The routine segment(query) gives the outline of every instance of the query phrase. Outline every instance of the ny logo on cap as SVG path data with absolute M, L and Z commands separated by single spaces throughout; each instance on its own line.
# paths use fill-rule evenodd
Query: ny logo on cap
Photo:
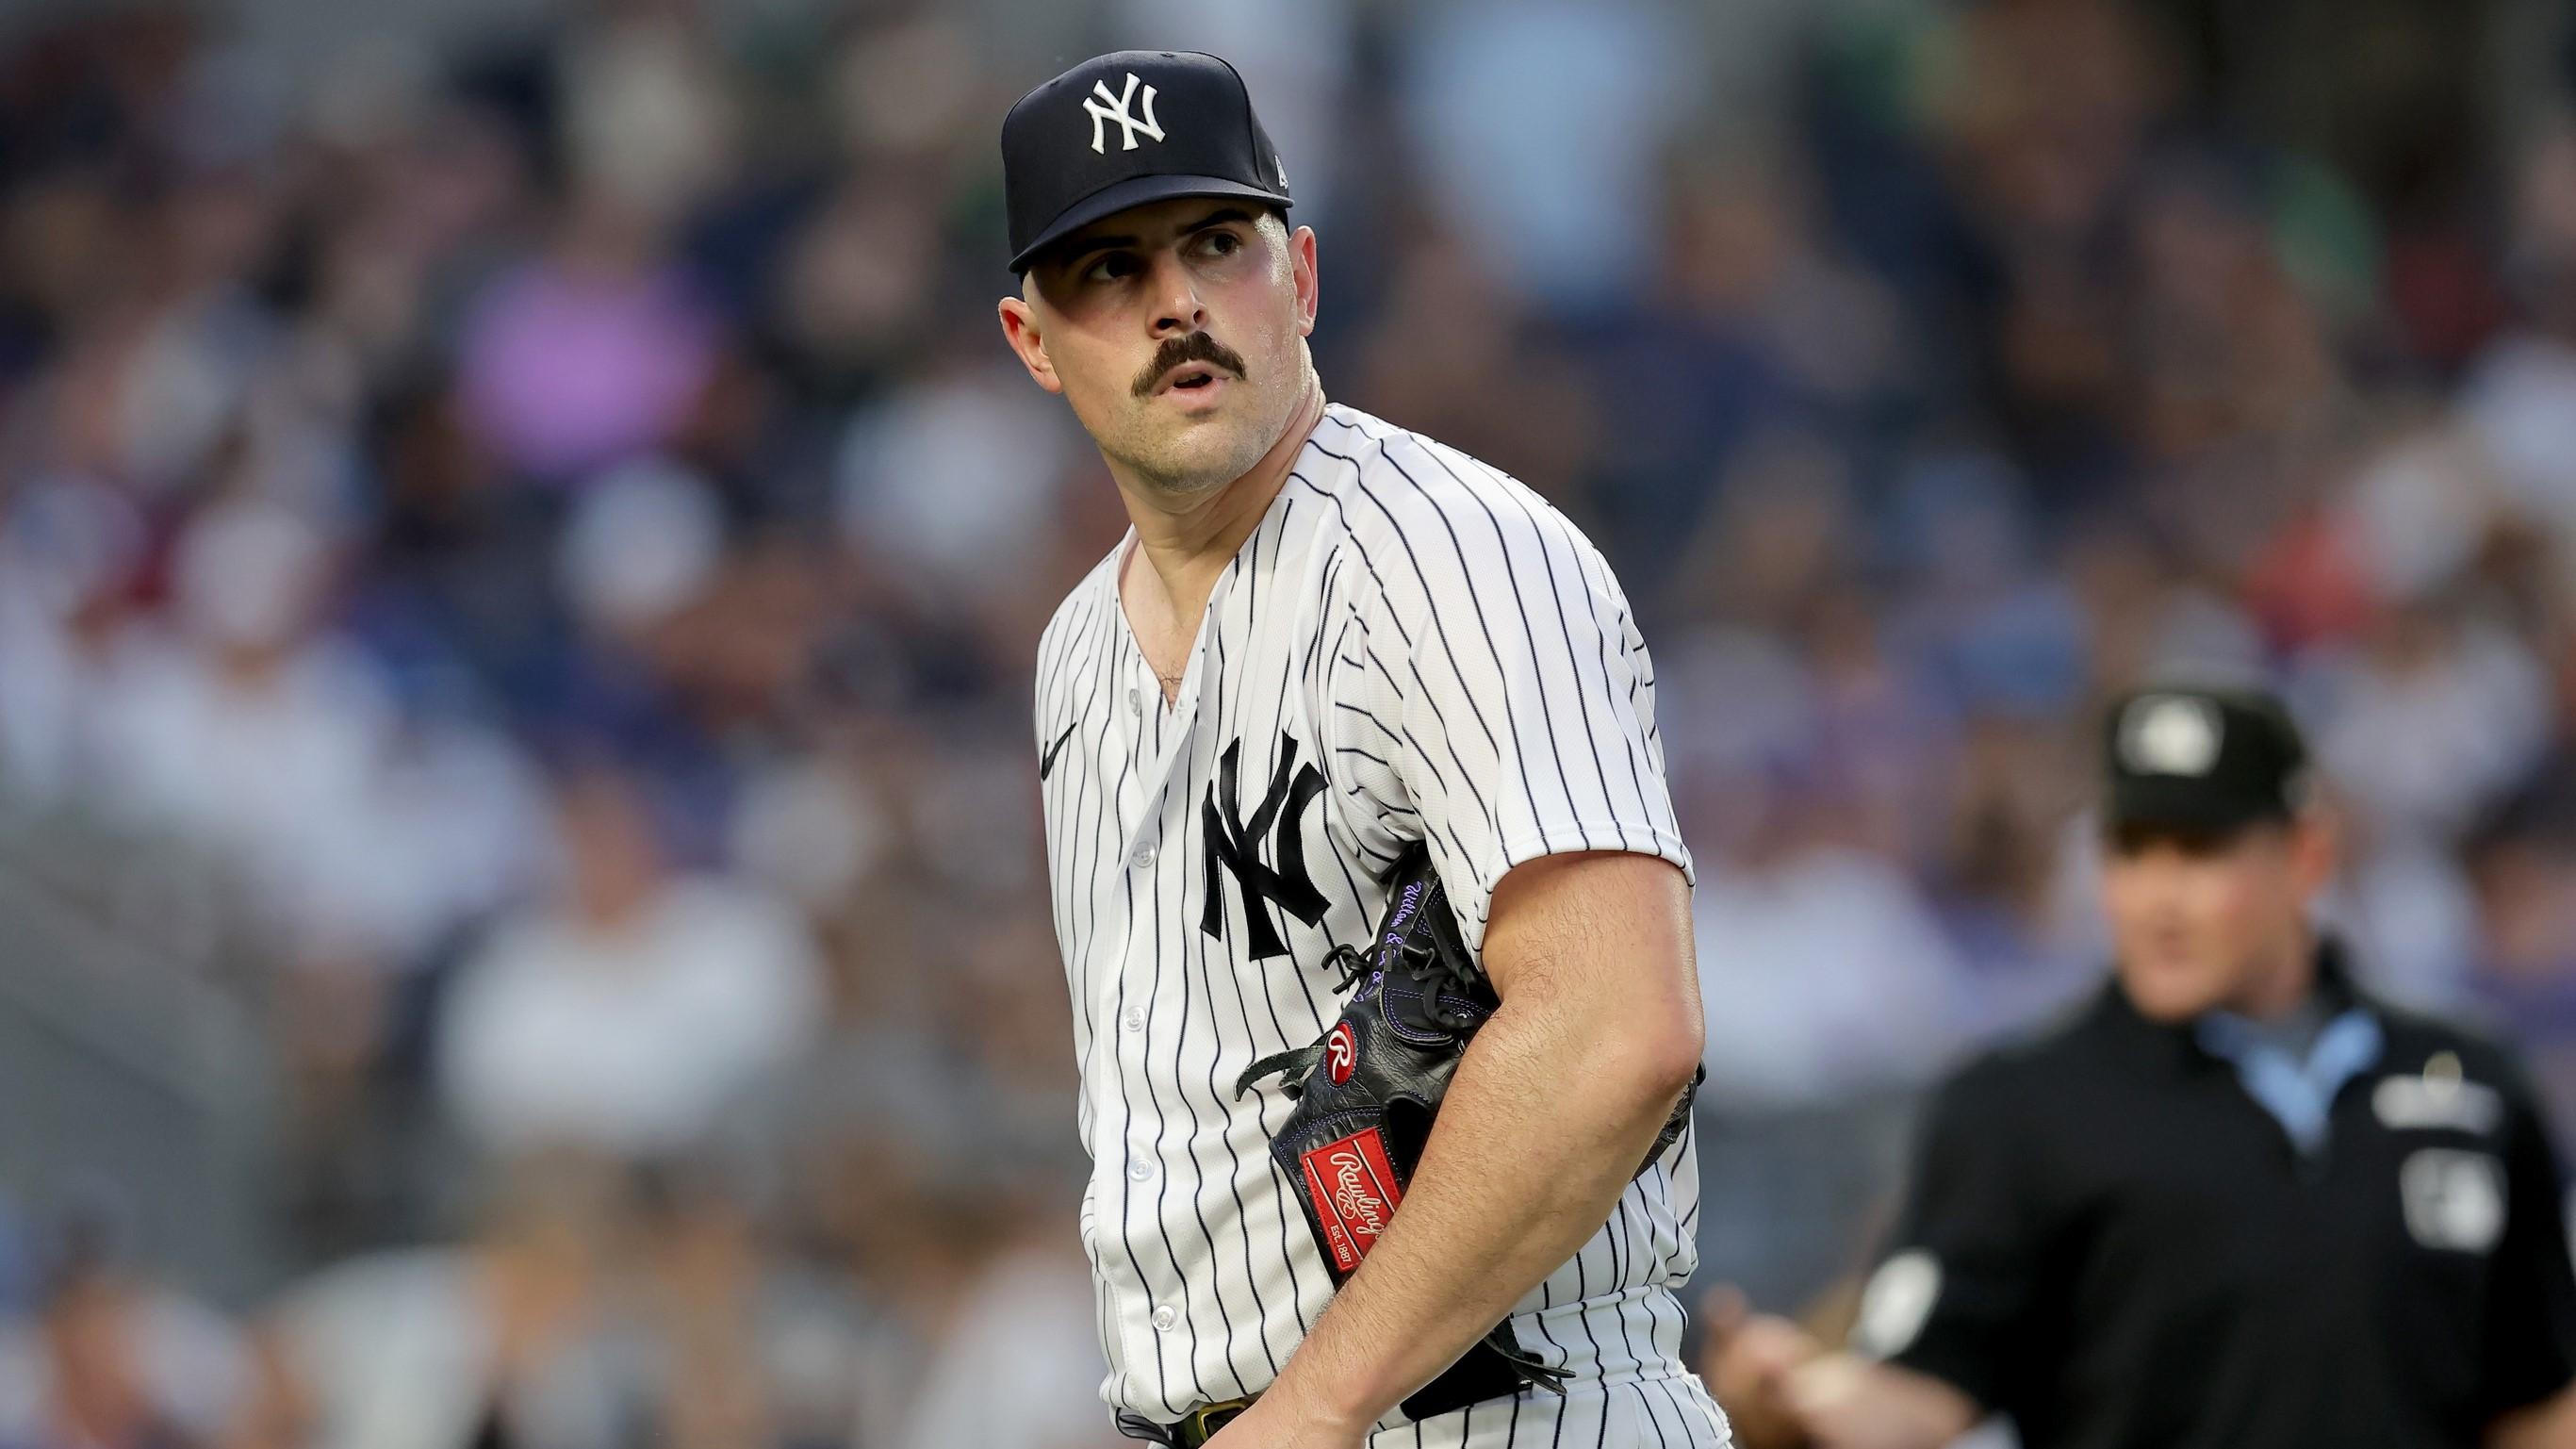
M 1113 98 L 1104 80 L 1095 82 L 1092 93 L 1096 99 L 1085 99 L 1082 104 L 1092 121 L 1091 150 L 1105 154 L 1105 122 L 1114 122 L 1122 129 L 1122 152 L 1137 149 L 1137 136 L 1140 132 L 1159 142 L 1166 139 L 1153 110 L 1158 89 L 1151 85 L 1143 85 L 1142 120 L 1132 117 L 1129 108 L 1141 83 L 1133 71 L 1126 73 L 1124 89 Z
M 2136 773 L 2196 776 L 2206 774 L 2217 760 L 2222 737 L 2219 712 L 2205 700 L 2168 694 L 2139 700 L 2126 711 L 2121 728 L 2121 751 L 2130 769 Z

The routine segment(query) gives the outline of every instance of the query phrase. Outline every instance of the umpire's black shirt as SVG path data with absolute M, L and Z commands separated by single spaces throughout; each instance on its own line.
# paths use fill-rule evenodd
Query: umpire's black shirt
M 2334 1019 L 2308 1061 L 2343 1051 L 2302 1124 L 2205 1024 L 2164 1026 L 2140 1017 L 2115 984 L 2070 1027 L 1971 1064 L 1938 1093 L 1925 1124 L 1910 1201 L 1865 1299 L 1856 1345 L 1953 1384 L 1989 1409 L 2013 1416 L 2029 1449 L 2416 1449 L 2477 1445 L 2496 1416 L 2547 1398 L 2576 1377 L 2576 1308 L 2560 1182 L 2530 1091 L 2503 1050 L 2463 1032 L 2395 1011 L 2355 993 L 2328 950 L 2319 995 Z

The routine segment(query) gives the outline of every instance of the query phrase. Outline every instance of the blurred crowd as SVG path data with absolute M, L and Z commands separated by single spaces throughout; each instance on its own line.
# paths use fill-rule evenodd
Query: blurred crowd
M 115 1202 L 0 1172 L 0 1447 L 1102 1446 L 1091 1306 L 1075 1244 L 1070 1028 L 1037 837 L 1028 689 L 1038 627 L 1124 525 L 1096 454 L 1001 348 L 997 119 L 1020 92 L 1081 55 L 1130 43 L 1213 48 L 1238 60 L 1320 238 L 1326 392 L 1513 470 L 1577 518 L 1620 569 L 1654 650 L 1672 783 L 1693 850 L 1711 1077 L 1701 1112 L 1706 1271 L 1786 1307 L 1851 1267 L 1891 1186 L 1910 1093 L 1965 1048 L 2037 1021 L 2101 979 L 2083 815 L 2097 701 L 2158 668 L 2257 670 L 2290 690 L 2320 747 L 2352 848 L 2335 912 L 2384 991 L 2515 1035 L 2576 1142 L 2576 130 L 2545 104 L 2492 128 L 2472 72 L 2371 65 L 2371 54 L 2451 55 L 2496 6 L 2361 5 L 2380 47 L 2318 62 L 2340 123 L 2323 135 L 2236 103 L 2197 7 L 2102 0 L 1388 3 L 602 0 L 462 44 L 379 35 L 298 68 L 192 6 L 79 6 L 0 50 L 0 822 L 103 879 L 141 868 L 134 841 L 179 842 L 227 909 L 137 929 L 251 1020 L 276 1090 L 268 1205 L 285 1257 L 272 1292 L 216 1303 Z

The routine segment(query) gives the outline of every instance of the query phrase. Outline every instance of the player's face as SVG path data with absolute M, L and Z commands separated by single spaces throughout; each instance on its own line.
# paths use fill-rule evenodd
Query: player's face
M 1291 233 L 1277 214 L 1254 204 L 1186 197 L 1124 211 L 1075 233 L 1032 268 L 1023 295 L 1000 302 L 1005 334 L 1040 385 L 1062 393 L 1102 451 L 1148 486 L 1181 496 L 1206 491 L 1241 477 L 1272 447 L 1302 400 L 1309 373 L 1304 339 L 1312 332 L 1317 294 L 1313 232 L 1302 227 Z
M 2184 1021 L 2216 1008 L 2242 1008 L 2301 947 L 2307 904 L 2325 880 L 2327 853 L 2320 826 L 2260 824 L 2222 835 L 2148 831 L 2113 836 L 2104 855 L 2102 893 L 2124 989 L 2142 1014 L 2160 1021 Z

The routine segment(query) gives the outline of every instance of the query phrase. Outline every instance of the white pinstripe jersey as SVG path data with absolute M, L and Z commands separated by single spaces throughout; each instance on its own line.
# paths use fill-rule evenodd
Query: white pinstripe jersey
M 1329 1298 L 1332 1281 L 1266 1144 L 1292 1106 L 1271 1082 L 1236 1100 L 1231 1084 L 1252 1059 L 1317 1038 L 1339 1012 L 1328 951 L 1369 934 L 1386 901 L 1373 876 L 1407 841 L 1426 839 L 1472 946 L 1480 947 L 1492 888 L 1512 865 L 1552 852 L 1623 848 L 1689 865 L 1665 789 L 1650 662 L 1617 581 L 1588 539 L 1531 490 L 1467 455 L 1335 404 L 1307 440 L 1287 481 L 1213 589 L 1177 700 L 1168 705 L 1125 620 L 1116 582 L 1132 533 L 1069 595 L 1040 642 L 1035 711 L 1054 913 L 1074 1006 L 1080 1130 L 1093 1164 L 1080 1215 L 1108 1366 L 1105 1400 L 1161 1422 L 1267 1386 Z M 1599 1233 L 1515 1308 L 1518 1341 L 1580 1379 L 1653 1385 L 1680 1377 L 1681 1310 L 1671 1291 L 1695 1268 L 1696 1158 L 1688 1135 L 1628 1188 Z

